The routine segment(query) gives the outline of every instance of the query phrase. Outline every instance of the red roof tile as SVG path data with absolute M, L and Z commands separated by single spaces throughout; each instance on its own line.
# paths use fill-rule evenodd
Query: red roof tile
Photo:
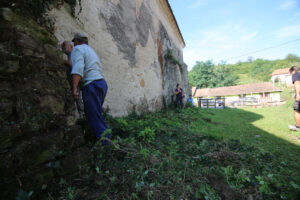
M 289 74 L 289 68 L 283 68 L 285 69 L 280 69 L 274 70 L 272 74 L 271 75 L 271 76 L 276 75 L 285 74 Z
M 195 96 L 196 97 L 206 97 L 225 96 L 234 95 L 249 94 L 254 93 L 273 92 L 280 91 L 282 90 L 278 88 L 273 85 L 273 84 L 269 82 L 265 82 L 263 83 L 256 83 L 243 85 L 231 86 L 227 87 L 211 88 L 197 89 Z

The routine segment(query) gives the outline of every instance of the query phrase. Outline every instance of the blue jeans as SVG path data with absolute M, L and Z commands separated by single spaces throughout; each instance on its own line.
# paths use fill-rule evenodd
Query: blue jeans
M 103 79 L 99 80 L 94 81 L 87 85 L 83 87 L 82 95 L 83 97 L 84 108 L 85 114 L 94 134 L 98 140 L 99 139 L 100 139 L 102 134 L 108 129 L 108 127 L 102 115 L 102 107 L 104 102 L 108 87 L 106 81 Z M 110 135 L 106 136 L 110 139 Z M 104 144 L 108 143 L 105 140 Z
M 175 105 L 176 108 L 178 105 L 179 104 L 182 109 L 183 105 L 182 98 L 176 98 Z

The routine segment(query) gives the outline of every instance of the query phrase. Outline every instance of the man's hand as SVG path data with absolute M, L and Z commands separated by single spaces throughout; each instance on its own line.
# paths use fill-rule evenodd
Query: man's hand
M 76 101 L 78 98 L 79 94 L 77 90 L 73 91 L 72 95 L 73 93 L 73 97 Z
M 296 95 L 296 101 L 300 101 L 300 96 L 298 95 Z
M 64 60 L 64 64 L 69 66 L 70 68 L 72 66 L 70 60 Z
M 72 86 L 72 91 L 73 97 L 75 100 L 78 99 L 78 89 L 77 91 L 78 84 L 81 78 L 79 75 L 75 74 L 73 74 L 72 77 L 72 83 L 73 81 Z

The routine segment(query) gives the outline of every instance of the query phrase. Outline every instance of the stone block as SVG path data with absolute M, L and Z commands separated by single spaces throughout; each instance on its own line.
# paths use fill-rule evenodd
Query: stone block
M 0 102 L 0 111 L 1 111 L 7 114 L 10 114 L 12 110 L 12 107 L 13 103 L 11 102 Z
M 14 20 L 15 18 L 15 16 L 11 9 L 7 8 L 1 8 L 0 11 L 0 15 L 1 19 L 6 20 L 4 21 L 10 22 Z
M 66 118 L 66 122 L 68 126 L 74 126 L 76 124 L 77 118 L 74 116 L 67 116 Z
M 53 170 L 49 168 L 45 168 L 43 165 L 42 167 L 35 169 L 32 170 L 28 173 L 26 173 L 19 175 L 18 176 L 23 186 L 23 188 L 29 191 L 29 190 L 40 189 L 44 183 L 45 184 L 47 185 L 50 181 L 51 182 L 54 177 L 54 175 Z
M 84 138 L 84 134 L 81 126 L 79 125 L 76 125 L 69 127 L 66 133 L 65 134 L 65 145 L 64 143 L 65 149 L 66 149 L 70 150 L 76 148 L 80 147 L 80 146 L 84 145 L 85 141 Z
M 0 66 L 0 73 L 5 74 L 11 74 L 15 73 L 19 70 L 20 64 L 19 66 L 19 61 L 17 60 L 8 60 L 4 61 L 4 63 L 1 63 Z
M 53 113 L 59 114 L 63 114 L 64 112 L 64 103 L 65 102 L 61 101 L 54 96 L 50 95 L 46 95 L 46 96 L 41 97 L 40 102 L 41 100 L 40 106 L 43 107 L 49 107 Z
M 1 162 L 0 163 L 0 181 L 1 183 L 5 183 L 9 182 L 12 177 L 14 176 L 13 169 L 14 168 L 13 163 L 13 159 L 12 154 L 8 152 L 9 153 L 3 154 L 1 154 L 0 157 Z
M 12 143 L 10 135 L 1 131 L 0 136 L 0 150 L 7 148 L 13 145 L 12 144 Z
M 29 168 L 34 167 L 43 163 L 47 161 L 52 160 L 57 156 L 58 152 L 62 150 L 63 148 L 63 136 L 62 132 L 58 131 L 50 134 L 33 137 L 28 140 L 24 141 L 23 141 L 13 150 L 13 154 L 15 158 L 16 167 L 20 169 Z
M 33 51 L 41 46 L 32 38 L 26 34 L 19 32 L 18 33 L 18 38 L 17 42 L 16 42 L 18 46 L 22 49 L 32 50 Z
M 60 175 L 60 176 L 74 173 L 78 171 L 89 162 L 90 162 L 92 158 L 92 154 L 91 153 L 87 147 L 81 147 L 73 151 L 68 154 L 60 161 L 61 165 L 61 167 L 57 169 L 55 169 L 55 174 Z
M 9 57 L 10 55 L 10 53 L 7 46 L 8 45 L 0 44 L 0 55 L 5 58 Z
M 0 140 L 0 150 L 10 147 L 13 145 L 13 139 L 17 137 L 20 130 L 20 127 L 16 124 L 12 125 L 4 124 L 1 125 Z

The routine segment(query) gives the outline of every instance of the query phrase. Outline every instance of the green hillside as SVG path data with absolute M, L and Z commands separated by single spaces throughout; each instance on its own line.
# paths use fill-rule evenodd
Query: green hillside
M 280 59 L 272 61 L 268 60 L 261 59 L 257 59 L 253 61 L 244 62 L 240 62 L 236 64 L 230 64 L 226 65 L 234 75 L 238 76 L 238 84 L 245 84 L 253 82 L 257 82 L 268 81 L 270 80 L 270 75 L 273 71 L 277 69 L 288 68 L 292 66 L 293 65 L 299 66 L 300 62 L 300 57 L 297 56 L 293 54 L 288 54 L 285 59 Z
M 236 85 L 261 82 L 270 81 L 270 75 L 273 71 L 277 69 L 288 68 L 294 65 L 300 67 L 300 57 L 294 54 L 289 54 L 283 59 L 278 59 L 273 61 L 261 59 L 257 59 L 255 60 L 249 59 L 245 62 L 239 62 L 235 64 L 221 64 L 212 66 L 212 61 L 202 62 L 198 62 L 189 73 L 189 82 L 191 86 L 196 86 L 199 88 L 211 87 L 209 88 Z M 209 80 L 213 83 L 204 84 L 205 80 Z M 220 69 L 222 67 L 222 76 L 219 75 Z

